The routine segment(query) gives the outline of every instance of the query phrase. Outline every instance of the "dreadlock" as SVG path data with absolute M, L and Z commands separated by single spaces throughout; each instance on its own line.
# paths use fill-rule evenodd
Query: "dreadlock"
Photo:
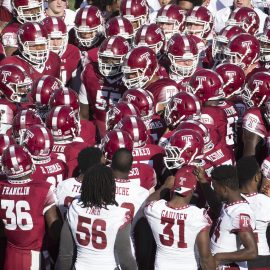
M 110 168 L 103 164 L 96 164 L 87 170 L 84 176 L 82 184 L 81 201 L 83 203 L 83 207 L 94 207 L 103 208 L 107 209 L 107 205 L 118 205 L 115 199 L 115 188 L 116 190 L 115 181 L 111 168 Z

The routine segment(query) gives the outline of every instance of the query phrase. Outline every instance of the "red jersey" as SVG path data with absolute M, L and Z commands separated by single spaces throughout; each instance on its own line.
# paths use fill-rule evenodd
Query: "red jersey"
M 13 15 L 7 8 L 2 5 L 0 8 L 0 21 L 4 22 L 8 22 L 13 19 Z
M 80 123 L 81 129 L 80 136 L 83 140 L 88 146 L 94 146 L 96 143 L 96 127 L 93 123 L 93 122 L 88 120 L 82 119 L 80 119 Z
M 61 74 L 60 75 L 61 81 L 65 84 L 69 82 L 72 79 L 73 75 L 77 69 L 80 62 L 80 52 L 78 48 L 73 45 L 69 44 L 68 44 L 66 49 L 62 56 L 61 57 L 61 65 L 60 70 Z
M 34 81 L 40 78 L 44 75 L 50 75 L 59 78 L 60 74 L 60 71 L 61 61 L 58 55 L 50 51 L 48 59 L 45 63 L 41 68 L 38 68 L 34 65 L 29 62 L 21 56 L 17 55 L 15 56 L 11 56 L 7 57 L 0 62 L 0 65 L 11 64 L 16 64 L 24 68 L 26 72 L 33 81 Z
M 6 47 L 18 47 L 17 37 L 17 33 L 21 24 L 18 22 L 14 22 L 5 26 L 1 33 L 1 43 Z
M 98 61 L 98 53 L 99 47 L 94 47 L 96 48 L 93 48 L 87 51 L 87 55 L 88 59 L 89 62 L 93 62 L 97 63 Z
M 105 135 L 106 131 L 105 121 L 106 119 L 106 113 L 110 107 L 114 104 L 118 102 L 122 95 L 127 89 L 120 78 L 118 80 L 111 82 L 101 75 L 98 71 L 97 63 L 90 63 L 86 65 L 86 66 L 82 74 L 82 86 L 80 90 L 79 98 L 81 103 L 85 104 L 89 104 L 91 106 L 91 110 L 95 119 L 95 122 L 99 130 L 102 137 Z

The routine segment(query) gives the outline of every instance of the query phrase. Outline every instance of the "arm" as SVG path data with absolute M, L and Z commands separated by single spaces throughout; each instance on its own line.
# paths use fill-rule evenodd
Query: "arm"
M 86 104 L 80 103 L 80 118 L 82 119 L 89 120 L 89 104 Z
M 242 139 L 244 144 L 243 155 L 244 156 L 251 156 L 256 154 L 256 147 L 258 143 L 262 140 L 262 138 L 256 134 L 249 131 L 244 128 L 243 131 Z
M 219 253 L 215 254 L 215 259 L 218 264 L 221 261 L 234 261 L 232 262 L 239 261 L 243 261 L 255 259 L 257 257 L 258 253 L 256 241 L 254 235 L 252 231 L 241 231 L 243 232 L 238 232 L 238 237 L 240 238 L 242 245 L 243 243 L 244 248 L 238 251 L 233 252 Z
M 215 261 L 214 258 L 211 253 L 210 248 L 210 239 L 209 234 L 210 228 L 203 230 L 197 235 L 196 242 L 198 249 L 200 257 L 200 263 L 202 270 L 214 270 L 216 269 L 215 265 Z
M 67 221 L 65 221 L 61 232 L 60 242 L 58 259 L 57 259 L 55 267 L 55 270 L 67 270 L 72 269 L 73 263 L 75 260 L 74 258 L 76 253 L 75 249 L 76 247 Z
M 131 224 L 127 224 L 129 225 L 124 226 L 124 228 L 120 228 L 117 234 L 115 244 L 115 255 L 117 263 L 120 264 L 122 270 L 136 270 L 137 268 L 136 260 L 134 258 L 131 252 L 130 239 L 130 232 Z

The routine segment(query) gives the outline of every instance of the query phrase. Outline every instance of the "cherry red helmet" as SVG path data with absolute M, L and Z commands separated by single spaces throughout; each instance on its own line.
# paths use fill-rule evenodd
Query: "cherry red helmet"
M 52 93 L 52 94 L 49 101 L 49 107 L 52 108 L 59 106 L 67 106 L 71 108 L 76 114 L 79 112 L 79 99 L 78 95 L 73 89 L 66 87 L 61 87 L 57 89 Z
M 270 60 L 270 50 L 269 46 L 270 42 L 270 29 L 266 29 L 262 34 L 257 37 L 260 42 L 260 60 L 264 62 L 269 62 Z
M 22 25 L 21 25 L 18 31 L 18 41 L 19 49 L 24 58 L 36 65 L 40 65 L 44 64 L 47 60 L 49 55 L 49 51 L 48 36 L 47 32 L 44 26 L 38 23 L 35 23 L 29 22 Z M 36 45 L 43 45 L 43 48 L 36 50 L 38 49 L 35 49 L 31 48 Z
M 24 133 L 28 128 L 35 124 L 44 125 L 40 117 L 35 111 L 29 109 L 25 109 L 20 111 L 16 114 L 16 115 L 13 120 L 13 125 L 12 123 L 13 128 L 12 130 L 15 140 L 20 143 Z
M 105 28 L 105 34 L 107 38 L 115 35 L 120 36 L 131 42 L 131 40 L 134 36 L 134 31 L 132 23 L 126 18 L 125 17 L 117 16 L 112 18 L 106 23 Z
M 16 105 L 9 101 L 5 99 L 0 99 L 0 134 L 6 134 L 8 129 L 10 129 L 12 126 L 13 120 L 16 113 Z
M 156 22 L 160 27 L 163 31 L 167 41 L 171 38 L 173 34 L 179 33 L 184 31 L 185 27 L 185 22 L 186 18 L 184 14 L 184 11 L 180 9 L 177 5 L 173 4 L 169 4 L 164 6 L 160 8 L 157 14 L 156 21 Z M 167 25 L 171 25 L 168 29 Z
M 79 136 L 80 132 L 80 124 L 76 116 L 76 114 L 70 107 L 66 106 L 59 106 L 52 108 L 49 113 L 46 120 L 46 126 L 51 132 L 55 141 L 61 141 L 65 140 Z
M 244 33 L 246 32 L 239 26 L 227 26 L 221 30 L 218 35 L 217 35 L 213 38 L 212 49 L 212 55 L 214 59 L 218 61 L 222 61 L 225 59 L 224 50 L 224 49 L 231 39 L 239 34 Z
M 190 93 L 184 92 L 179 92 L 179 93 L 172 97 L 168 103 L 165 109 L 164 119 L 165 119 L 167 126 L 171 129 L 172 129 L 176 128 L 179 123 L 186 120 L 190 119 L 197 120 L 200 118 L 201 110 L 201 106 L 198 98 L 194 95 Z
M 222 79 L 220 75 L 216 72 L 212 70 L 204 69 L 198 69 L 191 77 L 189 83 L 188 90 L 197 96 L 201 102 L 204 102 L 208 100 L 218 100 L 225 97 L 225 94 L 223 90 L 223 86 L 224 84 Z
M 153 96 L 149 91 L 138 88 L 134 88 L 136 89 L 130 89 L 124 92 L 123 96 L 122 97 L 122 101 L 124 101 L 128 103 L 130 103 L 137 107 L 140 113 L 141 118 L 145 121 L 146 120 L 150 120 L 154 113 L 154 100 Z
M 106 130 L 112 130 L 117 124 L 124 116 L 140 116 L 140 114 L 139 110 L 136 106 L 131 103 L 122 101 L 119 102 L 111 107 L 110 109 L 106 114 Z
M 196 69 L 198 65 L 199 55 L 198 49 L 194 39 L 187 35 L 176 34 L 172 36 L 172 37 L 169 41 L 167 51 L 168 57 L 171 61 L 170 70 L 175 74 L 182 77 L 189 77 L 193 74 Z M 184 65 L 179 64 L 179 61 L 183 62 L 190 63 L 190 65 Z
M 41 24 L 46 28 L 48 34 L 49 42 L 49 49 L 57 54 L 61 57 L 65 51 L 67 47 L 68 43 L 68 34 L 66 25 L 64 21 L 59 17 L 54 17 L 48 16 L 43 20 Z M 57 41 L 56 45 L 54 42 L 55 38 Z M 59 45 L 59 40 L 61 40 L 61 42 Z
M 270 96 L 270 74 L 267 72 L 257 72 L 249 78 L 246 84 L 242 93 L 242 97 L 245 103 L 250 107 L 260 107 Z
M 31 79 L 26 72 L 22 67 L 14 64 L 7 64 L 0 67 L 0 93 L 4 95 L 7 99 L 13 102 L 22 102 L 26 100 L 26 95 L 30 92 L 32 84 L 32 80 Z
M 22 144 L 28 151 L 33 159 L 39 160 L 46 159 L 50 156 L 54 142 L 54 141 L 53 137 L 49 129 L 43 126 L 39 125 L 34 125 L 30 127 L 25 131 L 22 141 Z
M 227 61 L 230 61 L 229 62 L 237 65 L 244 69 L 255 63 L 259 60 L 260 48 L 260 44 L 257 38 L 247 33 L 243 33 L 236 36 L 229 42 L 227 46 L 224 50 L 224 54 L 226 55 Z
M 124 57 L 128 52 L 130 48 L 128 41 L 124 38 L 120 36 L 111 36 L 113 37 L 106 38 L 102 43 L 99 49 L 98 54 L 98 61 L 99 69 L 100 73 L 104 76 L 113 76 L 121 74 L 122 72 L 121 68 L 122 68 L 123 61 Z
M 122 70 L 123 72 L 123 81 L 127 88 L 141 87 L 145 86 L 146 83 L 150 81 L 157 71 L 158 69 L 158 63 L 156 55 L 153 50 L 144 46 L 139 47 L 131 49 L 124 59 Z
M 222 78 L 224 83 L 223 90 L 227 99 L 231 98 L 232 96 L 241 94 L 242 88 L 244 86 L 245 80 L 245 74 L 242 68 L 236 65 L 228 63 L 224 63 L 219 65 L 218 65 L 215 70 Z
M 213 26 L 213 16 L 209 10 L 206 7 L 202 6 L 196 6 L 187 14 L 186 23 L 186 32 L 187 34 L 191 34 L 199 37 L 203 39 L 207 38 L 207 36 L 211 33 Z M 193 29 L 193 25 L 200 25 L 204 27 L 201 29 Z
M 227 25 L 235 26 L 239 26 L 240 27 L 249 34 L 254 35 L 258 33 L 260 23 L 260 19 L 258 15 L 254 9 L 252 8 L 246 7 L 242 7 L 240 8 L 236 8 L 231 14 L 227 22 Z
M 151 48 L 156 54 L 156 55 L 160 54 L 163 49 L 164 49 L 165 43 L 165 37 L 163 32 L 160 27 L 156 24 L 153 23 L 151 24 L 144 25 L 136 32 L 134 40 L 134 47 L 143 46 L 145 46 Z
M 3 170 L 6 175 L 11 179 L 16 179 L 31 174 L 35 169 L 33 162 L 30 155 L 22 146 L 18 145 L 11 145 L 4 150 L 2 158 Z
M 135 148 L 144 146 L 145 145 L 148 138 L 147 129 L 146 125 L 140 117 L 132 116 L 126 116 L 117 124 L 116 128 L 122 130 L 120 131 L 124 131 L 128 132 L 131 137 L 133 141 L 133 145 Z
M 200 133 L 190 129 L 183 129 L 175 132 L 170 139 L 169 144 L 165 148 L 166 155 L 164 158 L 164 163 L 168 169 L 177 169 L 192 162 L 193 160 L 198 159 L 203 157 L 204 140 Z
M 75 24 L 74 28 L 76 37 L 81 45 L 85 47 L 91 47 L 97 43 L 103 34 L 104 33 L 103 20 L 100 10 L 96 7 L 91 5 L 79 9 L 79 10 L 76 15 L 75 20 Z
M 135 32 L 143 25 L 147 22 L 148 18 L 149 10 L 148 6 L 145 0 L 123 0 L 121 1 L 120 10 L 120 15 L 128 19 L 132 24 Z
M 44 4 L 42 0 L 12 0 L 11 3 L 12 7 L 15 12 L 17 20 L 22 24 L 26 22 L 37 22 L 41 21 L 44 15 Z
M 0 134 L 0 166 L 2 166 L 2 156 L 5 149 L 11 145 L 15 145 L 16 143 L 13 138 L 9 136 L 4 134 Z
M 102 140 L 101 147 L 102 150 L 107 161 L 111 161 L 114 154 L 117 150 L 121 148 L 125 148 L 132 152 L 133 148 L 133 142 L 130 135 L 125 131 L 123 131 L 116 129 L 109 131 Z

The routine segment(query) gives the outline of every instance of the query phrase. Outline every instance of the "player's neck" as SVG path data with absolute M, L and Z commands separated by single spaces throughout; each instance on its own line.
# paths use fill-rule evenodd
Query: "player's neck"
M 159 78 L 160 77 L 155 74 L 152 78 L 152 79 L 148 81 L 144 87 L 148 87 L 149 85 L 153 83 L 159 79 Z
M 115 170 L 113 171 L 115 178 L 122 179 L 128 179 L 129 173 L 127 173 L 121 172 L 117 170 Z
M 184 198 L 177 196 L 178 197 L 174 197 L 168 202 L 168 206 L 172 208 L 180 208 L 188 205 L 189 204 L 186 200 L 186 198 Z
M 227 199 L 226 202 L 228 204 L 234 203 L 239 201 L 243 200 L 243 199 L 239 190 L 236 191 L 232 190 L 231 190 L 230 194 Z
M 248 186 L 241 187 L 240 192 L 243 194 L 252 194 L 258 192 L 257 187 L 256 187 L 252 185 L 246 185 Z

